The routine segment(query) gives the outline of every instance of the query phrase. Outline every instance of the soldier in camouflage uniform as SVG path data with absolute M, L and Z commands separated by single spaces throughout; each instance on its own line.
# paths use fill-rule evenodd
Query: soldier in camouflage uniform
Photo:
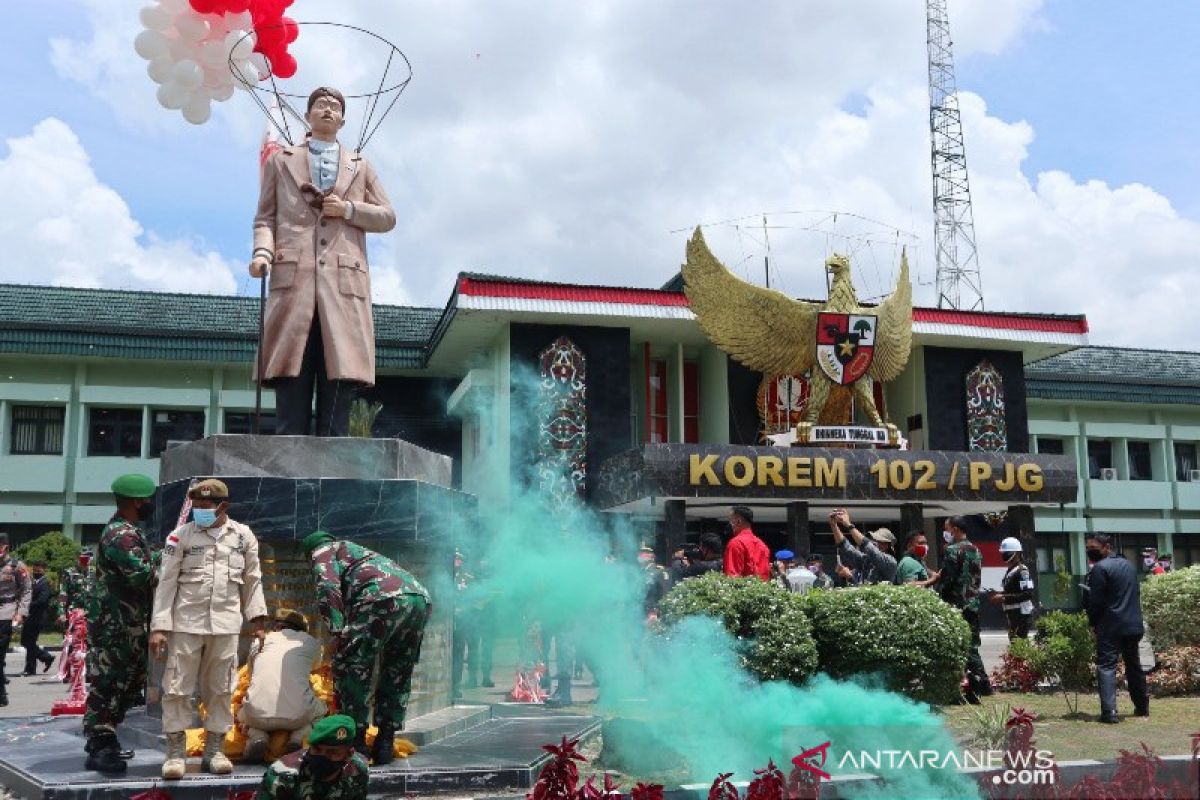
M 129 474 L 120 477 L 111 484 L 118 510 L 100 535 L 95 561 L 95 579 L 87 605 L 88 633 L 87 673 L 89 688 L 83 723 L 87 752 L 86 769 L 104 772 L 125 772 L 125 758 L 133 754 L 123 750 L 116 736 L 116 728 L 129 708 L 144 703 L 148 641 L 148 625 L 154 588 L 156 560 L 137 524 L 149 520 L 153 510 L 152 498 L 156 490 L 155 481 L 143 475 Z
M 371 755 L 375 765 L 389 763 L 393 758 L 392 744 L 396 730 L 402 730 L 415 666 L 418 662 L 423 635 L 431 609 L 428 591 L 409 573 L 385 557 L 349 541 L 336 541 L 330 533 L 315 531 L 301 542 L 310 558 L 317 588 L 318 606 L 333 638 L 333 671 L 338 709 L 351 717 L 359 728 L 355 748 L 366 755 L 365 737 L 372 675 L 377 656 L 381 664 L 375 694 L 374 720 L 379 730 Z
M 89 566 L 92 555 L 86 551 L 81 551 L 78 557 L 78 568 L 68 568 L 62 575 L 60 579 L 60 588 L 58 600 L 59 612 L 58 618 L 60 623 L 66 623 L 70 611 L 77 609 L 86 611 L 86 603 L 90 587 L 91 580 L 93 576 Z
M 981 642 L 979 617 L 980 601 L 979 593 L 982 567 L 982 555 L 976 546 L 967 539 L 966 521 L 961 515 L 946 519 L 943 537 L 951 543 L 945 550 L 940 571 L 931 582 L 943 600 L 959 609 L 971 630 L 972 644 L 966 665 L 966 671 L 969 689 L 965 695 L 968 701 L 977 704 L 979 695 L 990 696 L 993 692 L 987 672 L 979 652 Z
M 255 800 L 366 800 L 368 788 L 368 765 L 365 759 L 351 747 L 355 738 L 355 723 L 349 716 L 333 715 L 316 722 L 309 737 L 309 747 L 286 755 L 273 763 L 266 771 Z

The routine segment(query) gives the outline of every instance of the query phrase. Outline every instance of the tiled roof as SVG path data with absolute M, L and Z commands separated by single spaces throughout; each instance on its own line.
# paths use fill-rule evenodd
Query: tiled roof
M 1200 405 L 1200 353 L 1108 347 L 1084 347 L 1026 365 L 1026 385 L 1030 397 L 1044 399 L 1142 403 Z
M 248 362 L 253 359 L 257 338 L 258 298 L 223 295 L 204 295 L 0 284 L 0 352 L 33 354 L 227 362 Z M 375 305 L 374 309 L 377 339 L 377 366 L 388 368 L 415 368 L 423 366 L 428 340 L 442 313 L 439 309 Z

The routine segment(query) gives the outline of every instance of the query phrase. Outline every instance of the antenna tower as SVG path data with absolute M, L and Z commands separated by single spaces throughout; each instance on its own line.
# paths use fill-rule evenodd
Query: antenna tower
M 983 310 L 984 304 L 976 244 L 963 133 L 957 96 L 952 47 L 946 0 L 927 0 L 927 32 L 933 188 L 934 230 L 936 262 L 936 284 L 939 308 Z

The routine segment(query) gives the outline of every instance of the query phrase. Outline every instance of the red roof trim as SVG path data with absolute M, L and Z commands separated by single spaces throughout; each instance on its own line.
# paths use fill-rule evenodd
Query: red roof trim
M 463 277 L 459 279 L 458 293 L 476 296 L 500 297 L 578 302 L 591 302 L 686 307 L 688 302 L 684 293 L 649 289 L 581 286 L 537 283 L 508 283 Z
M 459 277 L 458 292 L 465 295 L 504 298 L 680 307 L 688 307 L 688 302 L 684 293 L 661 290 L 527 282 L 505 282 Z M 922 308 L 913 308 L 913 322 L 921 322 L 1003 330 L 1031 331 L 1081 335 L 1089 332 L 1086 317 L 1059 317 Z

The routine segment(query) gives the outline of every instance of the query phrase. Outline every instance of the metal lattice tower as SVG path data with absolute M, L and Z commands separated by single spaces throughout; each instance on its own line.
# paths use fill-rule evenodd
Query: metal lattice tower
M 932 157 L 934 228 L 936 263 L 936 284 L 939 308 L 983 310 L 984 304 L 976 244 L 963 133 L 957 96 L 952 47 L 946 0 L 927 0 L 927 36 L 929 67 L 930 120 Z

